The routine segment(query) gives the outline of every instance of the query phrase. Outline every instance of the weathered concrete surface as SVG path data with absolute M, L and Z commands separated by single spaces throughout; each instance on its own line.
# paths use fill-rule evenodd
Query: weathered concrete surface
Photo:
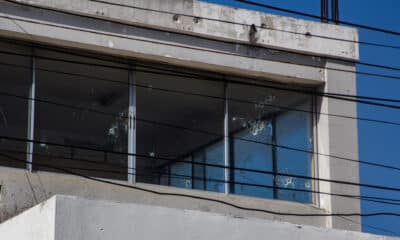
M 356 93 L 354 67 L 339 61 L 327 60 L 323 58 L 291 54 L 265 48 L 286 49 L 301 53 L 308 52 L 318 56 L 332 56 L 354 60 L 358 58 L 358 47 L 353 43 L 296 35 L 264 29 L 258 31 L 260 38 L 271 42 L 265 43 L 248 44 L 248 27 L 206 20 L 204 17 L 220 18 L 225 20 L 240 21 L 256 25 L 261 23 L 291 31 L 308 31 L 313 34 L 357 40 L 357 32 L 353 29 L 276 16 L 245 10 L 228 8 L 216 5 L 190 0 L 150 1 L 113 1 L 128 4 L 136 4 L 141 7 L 179 11 L 186 14 L 199 14 L 204 18 L 197 22 L 192 17 L 177 16 L 177 20 L 171 15 L 113 6 L 88 0 L 20 0 L 22 2 L 61 10 L 79 15 L 71 15 L 7 3 L 0 0 L 0 36 L 100 53 L 155 62 L 160 62 L 241 77 L 256 77 L 264 80 L 281 81 L 288 83 L 303 83 L 319 86 L 321 91 L 344 93 Z M 162 198 L 136 191 L 107 186 L 64 175 L 45 173 L 26 173 L 20 170 L 0 169 L 0 183 L 3 184 L 0 215 L 5 219 L 58 193 L 129 202 L 135 202 L 188 209 L 200 210 L 249 217 L 258 217 L 319 226 L 358 230 L 361 226 L 340 218 L 301 218 L 279 217 L 241 211 L 217 204 L 202 201 L 164 197 Z M 357 160 L 357 121 L 317 114 L 314 131 L 316 152 L 353 158 Z M 355 199 L 341 199 L 323 195 L 316 196 L 320 210 L 306 205 L 191 191 L 187 193 L 226 199 L 248 206 L 282 211 L 327 212 L 360 212 L 359 201 Z M 316 155 L 315 177 L 338 179 L 358 182 L 358 164 Z M 318 110 L 327 113 L 357 116 L 355 104 L 325 98 L 318 100 Z M 321 182 L 319 186 L 321 191 L 357 195 L 359 188 Z M 187 192 L 183 190 L 144 185 L 149 188 L 175 192 Z M 80 14 L 97 17 L 93 20 L 79 16 Z M 348 72 L 342 72 L 331 68 L 343 69 Z M 358 217 L 351 220 L 359 221 Z
M 332 156 L 338 156 L 350 159 L 359 159 L 358 150 L 358 136 L 357 121 L 353 119 L 322 115 L 317 114 L 315 135 L 317 136 L 315 152 L 323 153 L 326 155 L 316 155 L 318 166 L 317 177 L 325 179 L 337 179 L 350 182 L 359 183 L 359 166 L 358 162 L 343 160 Z M 339 70 L 332 70 L 326 69 L 326 84 L 318 91 L 354 95 L 356 94 L 356 77 L 354 73 L 355 67 L 351 65 L 346 65 L 341 62 L 327 61 L 327 67 Z M 325 97 L 317 99 L 317 112 L 336 114 L 346 116 L 357 116 L 357 107 L 356 103 L 348 102 Z M 327 195 L 320 195 L 320 207 L 326 209 L 331 212 L 345 212 L 349 211 L 356 212 L 361 212 L 359 201 L 352 200 L 340 197 Z M 360 191 L 358 186 L 335 184 L 320 181 L 319 185 L 319 189 L 324 192 L 328 192 L 351 195 L 359 195 Z M 339 217 L 334 217 L 330 223 L 333 228 L 348 229 L 356 230 L 360 228 L 359 225 L 345 221 Z M 350 217 L 357 222 L 361 221 L 361 217 Z M 331 157 L 326 156 L 331 155 Z
M 22 169 L 17 169 L 0 167 L 0 184 L 2 187 L 0 198 L 0 222 L 5 220 L 57 194 L 62 194 L 79 196 L 87 198 L 110 200 L 123 202 L 140 203 L 151 205 L 211 212 L 243 218 L 247 218 L 252 217 L 310 225 L 322 227 L 327 227 L 327 217 L 322 217 L 307 218 L 284 216 L 277 216 L 259 212 L 240 210 L 229 206 L 214 202 L 184 197 L 170 196 L 162 196 L 133 189 L 97 182 L 79 177 L 62 174 L 46 172 L 39 172 L 31 173 Z M 277 211 L 296 213 L 327 213 L 323 210 L 309 205 L 291 202 L 264 199 L 225 194 L 161 186 L 138 183 L 134 185 L 146 189 L 170 193 L 178 193 L 210 198 L 225 201 L 246 207 Z
M 55 235 L 56 203 L 56 198 L 54 197 L 24 212 L 18 216 L 11 219 L 5 223 L 0 224 L 0 233 L 1 239 L 9 239 L 22 240 L 26 239 L 49 240 L 54 240 Z
M 273 15 L 255 11 L 227 7 L 195 0 L 144 0 L 140 1 L 120 0 L 104 0 L 100 1 L 92 0 L 20 0 L 19 2 L 93 16 L 146 26 L 173 31 L 240 43 L 250 43 L 261 46 L 309 53 L 321 56 L 358 60 L 358 45 L 353 42 L 358 40 L 358 35 L 356 30 L 352 28 Z M 252 24 L 259 26 L 254 37 L 250 33 Z M 348 41 L 339 41 L 334 38 L 341 38 Z
M 191 239 L 195 240 L 222 239 L 236 240 L 249 239 L 264 239 L 333 240 L 389 240 L 394 238 L 333 229 L 323 229 L 315 227 L 285 223 L 262 219 L 240 218 L 212 213 L 137 204 L 131 204 L 107 201 L 92 200 L 69 196 L 62 196 L 58 195 L 14 218 L 0 225 L 0 235 L 6 239 L 33 240 L 67 240 L 74 239 L 78 240 L 127 239 L 127 238 L 149 240 L 163 239 L 184 240 Z M 38 224 L 37 219 L 45 219 L 37 230 L 31 227 Z
M 226 42 L 177 33 L 140 27 L 96 19 L 90 19 L 74 15 L 64 14 L 51 11 L 18 5 L 0 1 L 0 36 L 15 38 L 71 48 L 76 48 L 121 56 L 165 63 L 216 72 L 222 74 L 237 75 L 243 77 L 253 77 L 290 83 L 306 83 L 316 85 L 324 84 L 324 77 L 323 70 L 325 62 L 323 58 L 276 51 L 251 45 L 244 45 L 233 42 Z M 87 2 L 86 1 L 65 1 L 72 3 L 64 5 L 71 6 L 78 2 Z M 58 3 L 61 1 L 45 1 L 49 3 Z

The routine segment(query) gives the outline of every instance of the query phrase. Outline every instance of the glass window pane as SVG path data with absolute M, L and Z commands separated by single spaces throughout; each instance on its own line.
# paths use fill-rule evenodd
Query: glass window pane
M 259 144 L 249 141 L 256 141 L 260 142 L 271 143 L 271 135 L 267 128 L 266 128 L 256 135 L 254 135 L 246 129 L 242 133 L 234 135 L 233 155 L 235 160 L 235 167 L 238 168 L 252 169 L 268 171 L 272 171 L 272 147 L 267 145 Z M 267 198 L 273 198 L 273 177 L 271 174 L 257 173 L 251 171 L 239 170 L 234 170 L 234 180 L 236 183 L 234 186 L 234 193 Z M 270 186 L 268 187 L 252 186 L 238 183 L 243 183 Z
M 223 165 L 224 161 L 223 154 L 223 145 L 214 144 L 222 139 L 223 130 L 224 108 L 223 94 L 224 92 L 223 83 L 175 76 L 165 72 L 155 73 L 143 72 L 155 70 L 138 68 L 135 77 L 137 85 L 137 152 L 140 157 L 137 158 L 138 178 L 139 182 L 153 183 L 160 184 L 160 175 L 171 161 L 198 158 L 193 156 L 200 153 L 204 154 L 206 161 L 211 158 L 213 162 Z M 173 164 L 169 167 L 177 174 L 185 175 L 189 167 L 177 168 Z M 223 178 L 223 168 L 221 172 L 212 172 L 213 177 Z M 199 94 L 220 97 L 222 99 L 199 96 Z M 213 187 L 214 191 L 221 191 L 221 187 Z M 186 184 L 179 183 L 177 185 L 186 187 Z M 195 170 L 198 172 L 198 165 Z
M 311 114 L 306 111 L 311 111 L 311 102 L 309 96 L 291 91 L 286 91 L 263 87 L 249 86 L 238 84 L 230 84 L 228 89 L 229 97 L 230 134 L 231 138 L 231 153 L 234 167 L 259 170 L 273 173 L 275 164 L 277 172 L 301 175 L 311 176 L 311 155 L 287 150 L 278 147 L 281 145 L 310 150 L 311 128 Z M 234 192 L 240 194 L 268 198 L 276 198 L 293 201 L 306 202 L 311 202 L 311 194 L 296 191 L 279 190 L 273 187 L 291 187 L 302 188 L 310 186 L 310 182 L 291 178 L 275 177 L 271 174 L 239 170 L 233 170 Z M 245 184 L 264 185 L 262 186 L 250 186 Z M 296 109 L 301 111 L 292 111 Z
M 193 168 L 193 178 L 194 176 L 193 183 L 193 188 L 203 190 L 205 190 L 206 186 L 205 175 L 205 171 L 206 167 L 207 166 L 201 165 L 205 163 L 205 155 L 203 151 L 201 152 L 200 152 L 193 154 L 193 163 L 194 161 Z M 199 164 L 194 164 L 196 163 L 201 163 Z
M 31 62 L 31 57 L 27 56 L 17 56 L 17 55 L 1 53 L 0 56 L 0 135 L 25 139 L 27 138 L 28 114 L 28 100 L 32 77 Z M 26 161 L 26 150 L 27 152 L 26 142 L 20 141 L 15 141 L 4 139 L 0 139 L 0 152 L 9 156 L 15 157 L 23 161 Z M 31 53 L 31 49 L 6 43 L 0 43 L 0 49 L 9 52 L 30 55 Z M 13 160 L 11 160 L 4 156 L 0 156 L 0 165 L 14 167 L 25 168 L 27 164 Z
M 311 120 L 311 113 L 291 111 L 279 115 L 276 120 L 276 140 L 278 146 L 285 146 L 306 151 L 312 151 Z M 277 169 L 279 173 L 307 176 L 311 176 L 312 171 L 311 164 L 312 154 L 305 152 L 286 149 L 277 147 Z M 282 188 L 292 188 L 306 190 L 312 190 L 311 180 L 284 176 L 277 176 L 277 185 Z M 312 199 L 312 194 L 309 192 L 305 192 L 285 190 L 278 190 L 278 198 L 280 199 L 307 203 L 311 203 Z M 297 108 L 308 109 L 310 110 L 311 101 L 308 101 L 304 104 Z
M 177 162 L 179 163 L 175 163 L 170 166 L 170 185 L 172 186 L 184 188 L 192 188 L 192 164 L 186 163 L 181 163 Z M 190 158 L 186 158 L 185 161 L 190 161 Z
M 206 190 L 210 191 L 219 192 L 225 192 L 225 182 L 224 184 L 225 176 L 225 172 L 224 168 L 210 166 L 206 166 L 205 173 L 206 171 Z M 224 166 L 224 141 L 219 141 L 213 144 L 205 149 L 205 160 L 207 164 L 210 164 Z
M 127 152 L 127 143 L 128 121 L 127 114 L 129 94 L 128 79 L 128 71 L 123 69 L 42 59 L 38 58 L 36 76 L 36 95 L 39 100 L 36 104 L 35 135 L 36 140 L 47 142 L 54 142 L 70 146 L 77 146 L 95 149 L 100 151 L 85 150 L 77 148 L 59 147 L 43 144 L 36 144 L 34 163 L 34 169 L 54 171 L 53 169 L 38 165 L 43 164 L 66 168 L 78 172 L 104 178 L 127 179 L 127 156 L 123 154 L 113 154 L 109 152 Z M 113 63 L 46 51 L 37 51 L 37 55 L 82 62 L 101 64 L 108 66 L 115 66 Z
M 271 120 L 277 109 L 263 104 L 267 104 L 275 98 L 276 93 L 268 89 L 242 85 L 238 84 L 230 84 L 228 91 L 230 100 L 229 102 L 230 130 L 233 165 L 237 168 L 242 168 L 259 170 L 272 172 L 273 157 L 272 146 L 272 126 Z M 268 198 L 273 198 L 273 174 L 257 173 L 251 171 L 235 170 L 233 178 L 236 183 L 233 190 L 238 194 Z M 267 187 L 257 186 L 251 186 L 251 184 L 258 185 L 263 185 Z

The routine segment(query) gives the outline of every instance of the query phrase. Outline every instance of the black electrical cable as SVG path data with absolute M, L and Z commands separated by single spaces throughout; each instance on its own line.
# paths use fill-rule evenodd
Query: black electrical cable
M 365 184 L 340 180 L 319 178 L 300 175 L 281 173 L 277 173 L 272 171 L 268 171 L 255 169 L 251 169 L 239 167 L 226 166 L 217 164 L 201 163 L 183 160 L 178 160 L 169 158 L 161 157 L 151 157 L 147 155 L 134 153 L 130 153 L 121 151 L 115 151 L 107 150 L 84 146 L 79 146 L 62 144 L 53 142 L 45 141 L 33 140 L 22 138 L 7 136 L 0 135 L 0 139 L 3 139 L 13 141 L 26 142 L 33 143 L 42 144 L 60 147 L 74 148 L 78 149 L 98 152 L 107 153 L 130 156 L 141 157 L 150 159 L 163 160 L 170 162 L 188 163 L 202 166 L 206 166 L 225 169 L 244 171 L 266 174 L 283 176 L 286 177 L 291 177 L 303 179 L 316 181 L 327 182 L 338 184 L 355 186 L 368 188 L 399 192 L 400 188 L 375 185 L 371 184 Z
M 325 156 L 332 157 L 343 160 L 351 161 L 363 164 L 365 164 L 395 170 L 399 170 L 399 168 L 394 167 L 381 164 L 368 162 L 354 159 L 339 157 L 340 156 L 326 155 L 321 153 L 317 153 L 310 151 L 306 151 L 302 149 L 300 149 L 284 146 L 280 146 L 276 145 L 276 147 L 285 148 L 289 150 L 305 152 L 312 154 L 316 154 Z M 36 99 L 35 98 L 36 101 L 60 106 L 82 110 L 95 112 L 101 114 L 107 114 L 111 116 L 115 116 L 116 115 L 110 113 L 106 113 L 101 111 L 87 108 L 79 107 L 67 104 L 59 103 L 46 100 Z M 180 127 L 181 126 L 175 126 L 170 124 L 162 123 L 144 119 L 141 119 L 137 118 L 136 120 L 165 126 L 177 128 L 193 131 L 220 136 L 222 136 L 218 134 L 212 133 L 202 130 L 193 129 Z M 16 97 L 23 98 L 27 100 L 34 100 L 24 96 L 20 96 L 6 93 L 1 93 L 0 91 L 0 95 L 1 94 L 5 96 L 11 96 Z M 266 145 L 270 145 L 272 144 L 262 142 L 254 141 L 246 139 L 242 139 L 240 140 L 246 141 L 263 144 Z
M 392 170 L 400 171 L 400 167 L 398 167 L 382 164 L 365 161 L 362 160 L 343 157 L 327 154 L 302 149 L 293 147 L 264 142 L 242 138 L 229 136 L 230 139 L 234 139 L 269 146 L 271 146 L 283 149 L 300 152 L 311 154 L 315 154 L 321 156 L 331 157 L 335 159 L 353 162 L 358 164 L 362 164 L 372 166 L 379 167 Z M 56 102 L 48 100 L 44 100 L 36 98 L 35 99 L 24 96 L 17 95 L 3 92 L 0 92 L 0 95 L 34 101 L 42 103 L 51 104 L 57 106 L 79 110 L 88 111 L 103 115 L 111 116 L 115 117 L 128 118 L 127 116 L 118 116 L 112 113 L 109 113 L 94 109 Z M 215 133 L 208 131 L 199 129 L 195 129 L 171 124 L 162 122 L 145 119 L 135 117 L 134 120 L 155 125 L 178 129 L 188 131 L 210 135 L 218 137 L 225 137 L 221 134 Z
M 116 37 L 133 40 L 144 41 L 142 42 L 160 43 L 155 41 L 136 38 L 123 35 L 103 32 L 99 32 L 95 30 L 91 30 L 79 28 L 69 27 L 69 26 L 40 22 L 24 19 L 20 19 L 7 16 L 0 16 L 0 18 L 4 18 L 13 20 L 17 24 L 14 20 L 18 20 L 33 23 L 37 23 L 43 25 L 79 31 Z M 122 23 L 118 21 L 108 19 L 106 20 L 93 16 L 91 16 L 76 14 L 59 10 L 44 8 L 39 6 L 21 3 L 23 5 L 27 5 L 35 8 L 44 9 L 57 12 L 64 14 L 78 16 L 83 18 L 87 18 L 101 20 L 114 23 L 123 24 L 130 26 L 138 27 L 143 28 L 147 27 L 133 25 L 135 24 Z M 323 58 L 337 60 L 354 64 L 365 65 L 371 67 L 382 68 L 390 70 L 395 70 L 400 71 L 399 67 L 388 66 L 357 61 L 331 57 L 325 57 Z M 340 68 L 325 67 L 325 69 L 352 73 L 356 73 L 364 75 L 379 77 L 384 78 L 396 79 L 400 79 L 400 77 L 386 74 L 378 74 L 369 72 L 349 70 L 340 69 Z M 163 42 L 164 46 L 165 45 L 184 48 L 211 52 L 228 55 L 235 56 L 241 56 L 243 55 L 222 51 L 205 49 L 201 48 L 192 47 L 184 45 L 179 45 L 168 43 Z M 287 53 L 300 55 L 310 57 L 316 57 L 313 55 L 287 50 L 276 50 L 271 48 L 254 46 L 254 45 L 246 43 L 239 43 L 242 45 L 248 45 L 253 48 L 268 49 Z M 187 35 L 192 37 L 194 36 L 186 33 L 182 33 L 170 32 L 176 34 Z M 309 67 L 313 65 L 298 63 L 296 63 L 296 65 L 307 66 Z M 280 60 L 276 62 L 279 62 L 293 64 L 292 62 Z M 2 0 L 5 1 L 9 1 L 17 4 L 21 4 L 20 2 L 15 2 L 11 0 Z M 201 36 L 197 36 L 195 37 L 207 39 L 211 41 L 211 39 Z M 232 43 L 232 42 L 224 40 L 218 40 L 219 42 L 223 42 Z M 246 56 L 249 58 L 256 58 L 254 57 Z
M 317 15 L 302 12 L 279 7 L 263 3 L 259 3 L 251 1 L 245 0 L 236 0 L 234 1 L 244 3 L 246 4 L 260 7 L 264 8 L 278 11 L 307 17 L 316 19 L 320 20 L 321 17 Z M 399 36 L 400 36 L 400 32 L 395 31 L 371 26 L 365 25 L 360 24 L 347 21 L 335 21 L 339 24 L 341 24 L 373 31 L 392 35 Z M 329 21 L 333 21 L 334 20 L 330 18 L 326 19 Z
M 400 213 L 386 212 L 379 212 L 360 214 L 362 213 L 341 213 L 321 214 L 299 213 L 294 213 L 280 212 L 262 209 L 250 208 L 231 203 L 226 201 L 203 197 L 186 194 L 170 193 L 152 190 L 132 185 L 128 185 L 88 176 L 87 175 L 76 172 L 66 169 L 45 164 L 35 163 L 36 165 L 49 168 L 73 175 L 81 177 L 90 180 L 94 181 L 123 187 L 137 190 L 154 194 L 160 195 L 171 196 L 184 197 L 198 200 L 202 200 L 214 202 L 222 204 L 236 208 L 242 210 L 250 211 L 261 212 L 274 215 L 289 216 L 308 217 L 321 217 L 344 216 L 356 216 L 363 217 L 386 216 L 391 216 L 400 217 Z M 21 162 L 21 163 L 32 164 L 32 163 L 6 154 L 0 153 L 0 156 L 6 157 L 6 158 Z
M 400 99 L 379 98 L 367 96 L 361 96 L 346 94 L 331 93 L 327 92 L 326 93 L 322 92 L 301 89 L 297 88 L 297 89 L 280 86 L 274 86 L 263 83 L 249 82 L 233 80 L 221 77 L 220 78 L 198 74 L 185 72 L 174 70 L 169 70 L 156 67 L 152 66 L 143 65 L 135 63 L 135 67 L 136 66 L 158 70 L 163 72 L 158 72 L 158 73 L 167 74 L 171 76 L 186 77 L 188 78 L 205 80 L 240 84 L 250 86 L 255 86 L 265 88 L 293 92 L 315 95 L 321 97 L 333 98 L 345 101 L 357 102 L 357 98 L 364 99 L 368 99 L 378 101 L 396 102 L 396 103 L 400 102 Z M 116 66 L 111 66 L 103 64 L 90 63 L 71 60 L 62 59 L 46 57 L 42 56 L 35 56 L 35 58 L 47 60 L 59 61 L 68 63 L 88 65 L 107 68 L 125 70 L 132 70 L 132 68 Z M 368 101 L 360 101 L 359 103 L 397 109 L 400 108 L 400 105 L 392 105 L 376 103 Z M 27 57 L 32 57 L 32 54 L 27 54 L 17 53 L 6 51 L 1 51 L 0 49 L 0 53 L 20 56 Z M 80 54 L 67 52 L 68 54 L 73 55 L 88 57 Z M 104 59 L 96 58 L 94 59 L 105 61 Z M 136 70 L 139 71 L 144 72 L 147 70 Z M 146 72 L 153 73 L 157 73 L 148 71 Z M 400 80 L 400 76 L 396 77 Z M 247 79 L 252 80 L 252 77 Z M 65 52 L 58 50 L 58 52 Z M 123 64 L 127 64 L 126 62 Z
M 388 229 L 371 225 L 367 224 L 362 222 L 356 221 L 353 219 L 345 217 L 340 217 L 343 219 L 356 224 L 362 226 L 372 229 L 377 230 L 381 232 L 388 233 L 392 235 L 400 235 L 400 233 L 397 233 Z
M 396 67 L 382 65 L 369 63 L 359 61 L 355 61 L 343 60 L 342 58 L 342 61 L 350 62 L 351 63 L 355 63 L 366 66 L 373 67 L 382 68 L 390 70 L 400 71 L 400 68 Z M 110 5 L 124 7 L 133 8 L 142 10 L 153 11 L 155 9 L 152 9 L 137 7 L 125 4 L 117 3 L 113 3 L 105 1 L 97 0 L 88 0 L 94 2 L 98 2 Z M 175 14 L 188 17 L 197 17 L 193 15 L 192 15 L 176 13 L 165 11 L 160 10 L 155 10 L 156 11 L 157 12 L 171 14 Z M 278 31 L 284 31 L 278 29 L 267 27 L 269 26 L 259 26 L 259 28 L 263 28 Z M 309 33 L 296 33 L 298 34 L 310 37 L 311 36 L 316 36 Z M 222 22 L 234 24 L 239 24 L 234 22 L 221 20 L 219 21 Z M 341 40 L 343 41 L 344 39 L 329 37 L 324 37 L 334 40 Z M 206 20 L 216 21 L 218 19 L 207 18 Z M 253 25 L 251 24 L 241 24 L 239 25 L 244 25 L 250 27 Z M 356 41 L 351 41 L 357 43 L 359 43 Z M 307 56 L 311 56 L 309 55 L 307 54 Z M 330 58 L 333 59 L 335 58 Z
M 190 96 L 195 96 L 223 100 L 226 98 L 210 95 L 197 93 L 171 89 L 158 88 L 156 87 L 143 85 L 135 83 L 136 84 L 115 80 L 113 80 L 101 77 L 96 77 L 88 75 L 76 73 L 70 73 L 62 71 L 53 70 L 37 67 L 34 69 L 46 72 L 86 78 L 88 79 L 102 81 L 131 86 L 158 91 L 166 92 Z M 297 108 L 274 104 L 263 103 L 235 98 L 229 97 L 228 96 L 227 100 L 240 103 L 247 104 L 255 104 L 268 107 L 274 108 L 278 108 L 283 110 L 301 112 L 334 117 L 357 120 L 369 122 L 400 126 L 400 122 L 389 121 L 370 118 L 357 117 L 339 114 L 326 113 L 322 112 L 318 112 L 310 110 L 306 110 Z M 149 70 L 135 69 L 136 72 L 148 73 L 162 75 L 171 75 L 171 74 L 162 72 Z M 33 69 L 30 67 L 16 64 L 6 63 L 0 62 L 0 65 L 9 66 L 18 68 L 29 69 Z M 391 101 L 396 102 L 400 100 L 394 99 L 384 99 L 378 98 L 378 100 L 383 101 Z M 8 93 L 0 92 L 0 94 L 7 95 L 11 96 Z M 367 99 L 373 99 L 375 98 L 369 97 L 361 97 Z M 338 94 L 338 96 L 347 96 L 344 94 Z M 179 75 L 175 75 L 173 73 L 172 76 L 181 76 Z M 16 94 L 14 97 L 18 97 Z
M 135 66 L 157 70 L 161 71 L 160 73 L 166 74 L 172 76 L 184 77 L 203 80 L 223 82 L 234 83 L 250 86 L 254 86 L 279 90 L 286 91 L 295 92 L 313 95 L 330 98 L 332 96 L 344 97 L 340 100 L 349 101 L 353 101 L 353 99 L 347 99 L 350 98 L 356 98 L 373 100 L 377 101 L 381 101 L 394 102 L 399 103 L 400 99 L 380 98 L 368 96 L 361 96 L 348 94 L 344 94 L 314 91 L 302 89 L 297 88 L 297 89 L 287 87 L 279 86 L 268 85 L 267 83 L 259 83 L 258 84 L 259 80 L 248 78 L 247 79 L 256 81 L 254 82 L 249 82 L 234 80 L 229 79 L 225 77 L 214 77 L 200 74 L 184 72 L 185 71 L 171 70 L 165 69 L 153 66 L 145 65 L 137 63 L 134 63 Z M 58 61 L 76 64 L 88 65 L 113 69 L 128 70 L 132 70 L 132 68 L 125 67 L 119 66 L 112 66 L 104 64 L 100 64 L 84 62 L 55 58 L 40 56 L 34 56 L 40 59 Z M 81 57 L 90 57 L 97 60 L 104 61 L 110 61 L 102 58 L 80 54 L 42 46 L 38 45 L 27 44 L 27 46 L 50 50 Z M 8 54 L 27 57 L 32 57 L 32 54 L 25 54 L 6 51 L 0 51 L 0 53 L 4 54 Z M 128 64 L 126 62 L 111 61 L 120 64 Z M 4 39 L 0 39 L 0 41 L 4 41 L 9 42 Z M 156 73 L 158 72 L 153 72 L 147 71 L 150 73 Z M 400 80 L 400 76 L 395 78 Z M 144 72 L 147 70 L 139 70 Z M 25 44 L 17 43 L 23 45 Z
M 3 151 L 7 153 L 29 154 L 30 155 L 42 157 L 49 157 L 66 160 L 79 162 L 83 162 L 92 164 L 97 165 L 103 165 L 113 167 L 117 167 L 135 171 L 136 173 L 130 173 L 126 171 L 119 171 L 106 169 L 92 168 L 82 168 L 70 166 L 61 166 L 57 165 L 58 167 L 69 168 L 79 170 L 97 172 L 112 173 L 124 175 L 143 176 L 158 176 L 162 175 L 179 179 L 186 179 L 190 178 L 193 179 L 213 182 L 226 183 L 237 185 L 240 185 L 256 187 L 271 189 L 275 189 L 289 191 L 301 192 L 325 195 L 336 196 L 346 198 L 358 199 L 364 201 L 391 205 L 400 206 L 400 199 L 387 198 L 381 197 L 367 196 L 331 193 L 313 190 L 306 189 L 292 188 L 287 188 L 276 186 L 267 185 L 254 183 L 233 181 L 228 181 L 219 179 L 202 177 L 198 177 L 179 174 L 175 174 L 167 173 L 160 171 L 153 170 L 149 171 L 148 169 L 144 168 L 137 168 L 127 167 L 126 165 L 109 163 L 92 160 L 73 157 L 69 157 L 54 155 L 50 154 L 30 153 L 24 151 L 10 150 L 2 148 L 0 152 Z M 144 169 L 151 174 L 139 173 L 136 172 L 136 170 L 144 170 Z M 32 163 L 32 165 L 36 165 L 36 163 Z
M 110 2 L 101 0 L 89 0 L 89 1 L 101 3 L 109 5 L 123 7 L 152 12 L 163 13 L 163 14 L 176 15 L 194 18 L 200 20 L 205 20 L 224 23 L 242 26 L 251 27 L 253 24 L 242 23 L 226 20 L 207 17 L 203 17 L 184 13 L 173 12 L 164 10 L 160 10 L 154 9 L 135 6 L 126 4 Z M 353 43 L 373 46 L 378 47 L 388 48 L 395 49 L 400 49 L 400 46 L 385 44 L 372 42 L 358 41 L 340 38 L 331 37 L 327 36 L 314 34 L 307 32 L 299 32 L 275 28 L 265 25 L 254 25 L 258 28 L 288 33 L 298 35 L 303 35 L 309 37 L 315 37 L 323 39 L 334 40 Z
M 347 39 L 338 38 L 321 35 L 309 33 L 310 32 L 299 32 L 281 29 L 274 28 L 264 25 L 254 25 L 258 28 L 288 33 L 298 35 L 303 35 L 309 37 L 315 37 L 323 39 L 334 40 L 353 43 L 385 48 L 396 49 L 400 49 L 400 45 L 394 45 L 372 42 L 362 41 L 358 41 Z M 203 20 L 213 21 L 231 24 L 250 27 L 254 24 L 249 24 L 220 19 L 216 19 L 207 17 L 202 17 L 194 15 L 166 11 L 140 7 L 122 4 L 96 0 L 90 0 L 90 1 L 102 3 L 112 5 L 118 5 L 135 9 L 154 12 L 183 16 L 188 17 L 192 17 L 197 20 Z M 6 2 L 22 5 L 34 7 L 40 9 L 53 11 L 61 13 L 67 13 L 67 12 L 59 10 L 48 8 L 41 6 L 33 5 L 11 0 L 2 0 Z M 68 12 L 68 14 L 81 17 L 84 15 Z M 103 18 L 92 16 L 87 16 L 88 18 L 97 19 L 101 19 Z M 122 22 L 114 21 L 120 23 Z

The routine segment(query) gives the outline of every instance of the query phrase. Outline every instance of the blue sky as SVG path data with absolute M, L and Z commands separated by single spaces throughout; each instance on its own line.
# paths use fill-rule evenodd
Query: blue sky
M 387 125 L 362 121 L 358 121 L 359 135 L 359 158 L 364 161 L 375 162 L 400 167 L 399 155 L 400 151 L 400 143 L 397 138 L 400 134 L 400 126 Z M 400 0 L 340 0 L 340 20 L 353 22 L 392 30 L 400 31 Z M 359 75 L 357 75 L 357 95 L 364 95 L 400 99 L 400 80 L 388 79 Z M 368 166 L 360 165 L 360 182 L 395 187 L 400 187 L 400 172 Z M 400 49 L 389 49 L 360 45 L 360 61 L 400 67 Z M 362 219 L 363 231 L 377 234 L 392 235 L 400 236 L 400 218 L 392 217 L 370 217 Z M 253 0 L 251 1 L 264 3 L 318 15 L 320 10 L 319 0 Z M 400 110 L 382 108 L 358 104 L 358 116 L 400 122 Z M 400 46 L 400 37 L 359 29 L 360 41 L 378 42 Z M 374 203 L 362 202 L 361 208 L 363 213 L 379 211 L 394 212 L 400 213 L 400 206 L 391 206 Z M 235 2 L 235 0 L 206 0 L 210 2 L 251 9 L 282 15 L 289 15 L 283 13 L 259 8 Z M 400 193 L 362 188 L 361 194 L 394 198 L 400 199 Z M 398 72 L 384 71 L 380 69 L 357 66 L 357 70 L 380 73 L 385 73 L 400 76 Z M 380 230 L 375 228 L 382 228 L 389 231 Z

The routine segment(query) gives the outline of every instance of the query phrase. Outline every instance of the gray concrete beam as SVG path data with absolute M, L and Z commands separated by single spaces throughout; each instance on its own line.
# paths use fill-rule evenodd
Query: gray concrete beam
M 291 83 L 302 83 L 318 85 L 322 84 L 324 80 L 323 70 L 324 60 L 320 58 L 302 56 L 263 49 L 256 49 L 250 46 L 241 46 L 236 44 L 198 38 L 190 36 L 169 33 L 98 20 L 88 19 L 31 8 L 24 8 L 11 4 L 0 2 L 0 36 L 13 37 L 33 41 L 67 47 L 71 47 L 121 56 L 166 63 L 233 75 L 244 76 Z
M 112 0 L 105 0 L 101 2 L 86 0 L 21 0 L 19 2 L 71 12 L 94 16 L 101 18 L 117 20 L 122 22 L 129 23 L 182 33 L 239 43 L 249 43 L 260 46 L 306 53 L 315 55 L 354 60 L 358 60 L 358 37 L 357 30 L 352 28 L 273 15 L 260 12 L 234 8 L 193 0 L 175 0 L 171 1 L 159 0 L 146 1 Z M 256 26 L 265 26 L 257 28 L 257 32 L 252 38 L 251 29 L 252 23 Z M 336 40 L 341 37 L 344 41 Z M 154 11 L 145 10 L 143 9 L 153 9 Z M 232 24 L 232 22 L 245 24 Z M 132 8 L 128 6 L 139 7 Z M 173 14 L 165 12 L 178 13 Z M 217 19 L 215 21 L 209 19 Z M 192 17 L 187 15 L 197 16 Z

